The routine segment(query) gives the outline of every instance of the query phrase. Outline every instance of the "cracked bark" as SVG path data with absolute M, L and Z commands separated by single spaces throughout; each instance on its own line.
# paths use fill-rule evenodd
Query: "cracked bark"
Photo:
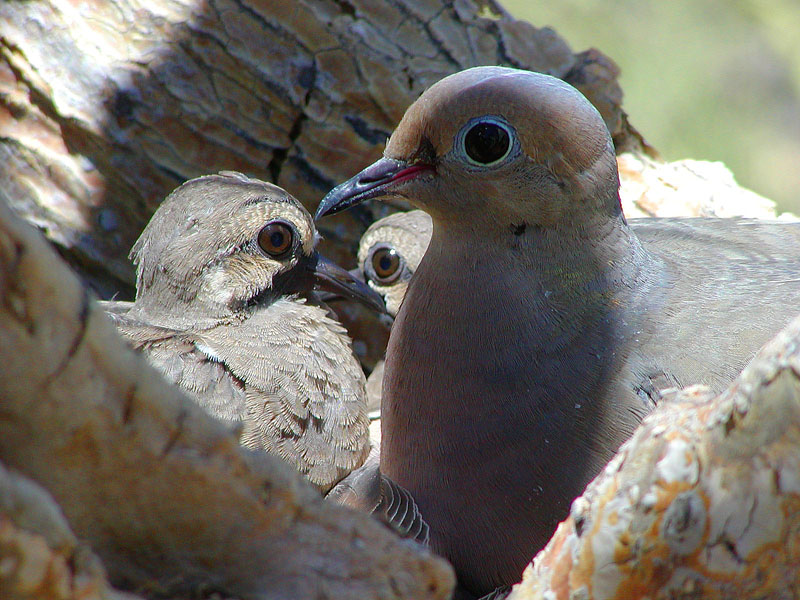
M 74 599 L 119 597 L 106 581 L 100 561 L 87 549 L 81 550 L 75 538 L 86 540 L 102 562 L 112 585 L 151 598 L 205 597 L 216 591 L 224 597 L 264 600 L 271 598 L 447 598 L 453 574 L 445 562 L 399 539 L 375 520 L 324 501 L 299 475 L 277 458 L 241 448 L 234 433 L 165 381 L 119 339 L 112 324 L 40 235 L 14 215 L 0 192 L 0 500 L 0 598 Z M 17 502 L 5 468 L 14 469 L 48 491 L 38 489 Z M 45 515 L 50 520 L 16 518 L 21 514 Z M 85 559 L 81 564 L 69 562 L 80 555 Z

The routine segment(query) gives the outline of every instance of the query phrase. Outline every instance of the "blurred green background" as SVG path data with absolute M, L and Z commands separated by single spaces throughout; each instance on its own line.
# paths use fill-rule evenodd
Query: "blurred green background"
M 800 214 L 800 0 L 678 0 L 671 2 L 652 0 L 621 0 L 613 3 L 596 0 L 501 0 L 502 5 L 516 17 L 524 19 L 538 27 L 552 26 L 576 52 L 593 46 L 612 58 L 621 68 L 621 84 L 625 94 L 623 105 L 633 124 L 667 161 L 688 158 L 723 161 L 740 184 L 778 202 L 778 210 Z

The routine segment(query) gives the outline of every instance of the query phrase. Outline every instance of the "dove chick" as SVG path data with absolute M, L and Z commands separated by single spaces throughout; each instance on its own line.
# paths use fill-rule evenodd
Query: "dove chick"
M 394 213 L 375 222 L 367 229 L 361 238 L 358 251 L 358 261 L 360 274 L 369 285 L 384 298 L 388 314 L 392 317 L 396 316 L 412 275 L 416 270 L 428 246 L 432 230 L 431 218 L 423 210 Z
M 358 254 L 359 276 L 384 298 L 389 320 L 395 317 L 405 294 L 409 282 L 424 254 L 430 240 L 432 225 L 430 217 L 421 210 L 393 213 L 373 223 L 362 236 L 359 245 Z M 379 416 L 382 380 L 384 371 L 384 361 L 379 361 L 367 379 L 368 410 L 371 418 Z M 371 438 L 379 440 L 380 434 L 371 432 Z
M 315 289 L 329 290 L 361 301 L 377 309 L 383 306 L 379 295 L 316 252 L 319 237 L 310 215 L 293 197 L 277 186 L 230 171 L 189 180 L 166 197 L 130 252 L 137 269 L 136 301 L 104 303 L 120 333 L 170 380 L 179 385 L 212 415 L 241 427 L 241 443 L 248 448 L 268 451 L 289 461 L 324 493 L 365 459 L 369 449 L 364 373 L 353 353 L 350 338 L 327 308 L 315 300 Z

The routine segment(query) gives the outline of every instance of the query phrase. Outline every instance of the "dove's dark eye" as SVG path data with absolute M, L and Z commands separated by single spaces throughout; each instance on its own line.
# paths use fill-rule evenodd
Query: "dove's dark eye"
M 393 247 L 379 247 L 373 251 L 370 260 L 371 271 L 370 275 L 381 284 L 388 284 L 394 282 L 400 275 L 402 271 L 401 267 L 403 260 Z
M 281 221 L 273 221 L 264 226 L 260 231 L 257 238 L 259 247 L 268 255 L 274 258 L 280 258 L 287 254 L 293 247 L 294 231 L 288 224 Z
M 484 118 L 468 126 L 463 136 L 463 148 L 469 160 L 481 166 L 491 165 L 503 159 L 508 155 L 512 147 L 512 135 L 507 125 L 492 118 Z

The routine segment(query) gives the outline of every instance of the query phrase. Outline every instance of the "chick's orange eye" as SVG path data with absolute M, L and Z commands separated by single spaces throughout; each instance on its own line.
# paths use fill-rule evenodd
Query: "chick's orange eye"
M 377 279 L 382 283 L 390 283 L 399 277 L 400 274 L 401 258 L 393 248 L 379 248 L 373 253 L 371 262 L 374 273 Z
M 291 227 L 285 223 L 279 221 L 275 221 L 264 226 L 260 231 L 258 235 L 258 243 L 261 249 L 268 255 L 274 258 L 280 257 L 284 255 L 292 248 L 293 244 L 294 233 Z

